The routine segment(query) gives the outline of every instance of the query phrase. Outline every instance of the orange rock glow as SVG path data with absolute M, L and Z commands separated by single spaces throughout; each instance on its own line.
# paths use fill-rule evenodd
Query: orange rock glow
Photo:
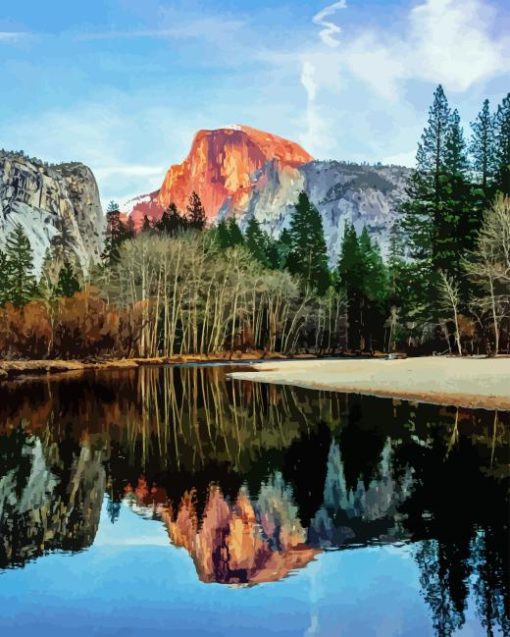
M 260 176 L 261 171 L 268 162 L 274 162 L 279 170 L 294 169 L 313 160 L 312 156 L 296 143 L 274 135 L 245 126 L 234 126 L 215 130 L 201 130 L 196 134 L 189 154 L 183 163 L 171 167 L 168 171 L 160 190 L 147 197 L 133 208 L 132 215 L 136 226 L 140 228 L 145 215 L 152 219 L 158 219 L 166 207 L 173 201 L 181 212 L 185 211 L 192 191 L 198 192 L 209 220 L 214 220 L 221 210 L 244 210 L 247 206 L 254 188 Z

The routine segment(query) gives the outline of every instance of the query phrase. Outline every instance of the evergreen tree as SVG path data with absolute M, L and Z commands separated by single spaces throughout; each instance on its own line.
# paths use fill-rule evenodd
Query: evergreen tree
M 159 222 L 157 222 L 156 227 L 159 232 L 165 233 L 171 236 L 176 236 L 186 228 L 188 223 L 187 219 L 180 214 L 175 204 L 172 202 L 164 212 Z
M 8 299 L 8 288 L 9 276 L 8 263 L 7 258 L 4 252 L 0 249 L 0 307 L 6 303 Z
M 128 238 L 128 234 L 125 226 L 121 219 L 119 205 L 115 202 L 110 200 L 106 214 L 106 224 L 105 245 L 102 256 L 104 263 L 109 266 L 118 262 L 120 257 L 119 249 L 122 242 Z
M 494 178 L 494 119 L 491 113 L 489 100 L 487 98 L 483 103 L 482 109 L 475 120 L 471 123 L 472 135 L 470 146 L 470 152 L 472 159 L 472 167 L 479 182 L 485 193 L 488 192 Z
M 315 291 L 320 295 L 324 295 L 331 283 L 331 276 L 329 271 L 326 244 L 324 237 L 322 221 L 320 214 L 315 206 L 311 204 L 305 192 L 301 192 L 290 222 L 289 232 L 290 236 L 290 249 L 287 259 L 287 269 L 300 278 L 304 287 Z
M 259 223 L 255 217 L 251 217 L 248 222 L 245 237 L 246 246 L 256 260 L 266 267 L 270 267 L 270 264 L 267 252 L 268 246 L 268 237 L 262 230 Z
M 35 277 L 33 271 L 33 255 L 30 243 L 20 224 L 16 224 L 11 233 L 7 236 L 6 243 L 5 254 L 7 266 L 7 299 L 17 307 L 21 307 L 25 305 L 35 293 Z
M 144 233 L 150 233 L 153 229 L 153 225 L 152 225 L 151 221 L 147 215 L 144 215 L 144 217 L 141 232 Z
M 231 217 L 227 223 L 227 229 L 229 238 L 228 241 L 228 247 L 234 247 L 238 245 L 242 245 L 244 242 L 244 238 L 242 234 L 241 230 L 235 218 Z
M 59 272 L 57 287 L 57 295 L 61 297 L 72 297 L 76 292 L 80 290 L 80 285 L 76 274 L 71 263 L 67 261 L 65 261 Z
M 495 181 L 496 189 L 506 195 L 510 195 L 510 92 L 498 107 L 495 118 Z
M 435 219 L 434 236 L 434 266 L 437 271 L 441 270 L 448 273 L 456 279 L 460 279 L 462 272 L 462 261 L 467 251 L 473 248 L 479 225 L 480 214 L 477 210 L 477 201 L 475 189 L 471 184 L 468 177 L 469 164 L 467 154 L 467 149 L 458 113 L 456 109 L 451 115 L 450 124 L 446 138 L 444 168 L 441 176 L 442 188 L 441 214 Z
M 339 290 L 343 292 L 347 301 L 348 339 L 348 348 L 352 350 L 360 349 L 362 343 L 363 311 L 363 289 L 366 274 L 356 231 L 353 225 L 346 223 L 337 267 L 337 283 Z
M 288 229 L 284 228 L 281 233 L 279 239 L 275 243 L 275 250 L 276 254 L 274 256 L 276 265 L 275 268 L 280 269 L 284 269 L 286 265 L 287 261 L 291 248 L 292 243 L 292 239 L 290 233 Z
M 201 231 L 206 227 L 207 218 L 206 213 L 199 196 L 194 190 L 187 205 L 187 214 L 189 227 L 196 230 Z
M 214 232 L 214 236 L 217 243 L 221 250 L 225 250 L 230 247 L 230 235 L 228 227 L 226 222 L 223 218 L 217 225 Z
M 127 239 L 131 239 L 135 238 L 136 234 L 135 224 L 132 216 L 130 215 L 125 225 L 125 238 Z
M 429 112 L 429 119 L 417 151 L 417 166 L 410 179 L 407 190 L 408 199 L 401 205 L 402 219 L 401 226 L 406 233 L 409 243 L 409 255 L 413 260 L 413 267 L 408 270 L 415 278 L 415 290 L 424 296 L 416 299 L 416 307 L 423 311 L 422 320 L 429 320 L 435 311 L 434 300 L 438 298 L 439 271 L 443 271 L 458 279 L 462 271 L 461 263 L 466 251 L 472 249 L 479 224 L 480 197 L 469 181 L 467 151 L 458 111 L 450 111 L 443 89 L 440 85 L 434 95 L 434 100 Z
M 447 141 L 451 120 L 450 110 L 443 89 L 439 85 L 434 94 L 434 100 L 429 112 L 428 124 L 423 133 L 418 148 L 416 159 L 416 167 L 407 186 L 407 199 L 400 208 L 403 214 L 402 228 L 406 231 L 410 246 L 410 256 L 424 265 L 424 276 L 429 276 L 435 256 L 435 229 L 439 227 L 443 210 L 444 190 L 443 178 L 447 151 Z
M 371 240 L 367 228 L 364 227 L 359 240 L 359 245 L 364 274 L 363 289 L 365 296 L 372 302 L 378 305 L 382 305 L 386 302 L 388 295 L 388 273 L 380 252 L 379 246 Z

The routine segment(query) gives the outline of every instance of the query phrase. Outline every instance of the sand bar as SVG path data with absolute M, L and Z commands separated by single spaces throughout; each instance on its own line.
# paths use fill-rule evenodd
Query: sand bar
M 300 386 L 313 389 L 356 393 L 465 407 L 510 410 L 510 358 L 478 358 L 424 357 L 399 360 L 373 359 L 343 359 L 286 361 L 282 362 L 269 361 L 253 365 L 250 372 L 236 372 L 229 375 L 233 378 L 258 382 Z

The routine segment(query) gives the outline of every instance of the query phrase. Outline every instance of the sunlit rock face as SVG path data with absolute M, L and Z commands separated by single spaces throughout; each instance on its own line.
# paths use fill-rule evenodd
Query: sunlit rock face
M 93 174 L 89 168 L 79 163 L 49 165 L 18 153 L 0 152 L 0 249 L 5 243 L 6 237 L 16 224 L 20 224 L 28 237 L 33 251 L 35 269 L 39 271 L 47 249 L 52 245 L 62 245 L 67 253 L 74 256 L 83 269 L 87 269 L 90 263 L 98 260 L 102 249 L 104 222 L 97 185 Z
M 394 222 L 399 201 L 405 196 L 404 189 L 410 169 L 394 166 L 379 166 L 359 165 L 333 161 L 316 161 L 298 144 L 280 137 L 245 126 L 233 127 L 200 132 L 195 136 L 190 153 L 183 163 L 170 168 L 159 191 L 133 199 L 123 205 L 123 210 L 131 215 L 139 228 L 145 215 L 152 220 L 160 218 L 164 209 L 173 201 L 181 211 L 185 211 L 190 194 L 195 191 L 199 194 L 210 223 L 233 216 L 244 226 L 253 215 L 271 235 L 277 237 L 284 228 L 288 227 L 299 193 L 304 190 L 321 213 L 331 261 L 336 259 L 346 222 L 353 223 L 359 232 L 366 226 L 384 250 L 387 246 L 389 231 Z
M 214 485 L 210 487 L 203 513 L 199 518 L 194 491 L 187 492 L 175 510 L 170 504 L 162 504 L 162 494 L 159 488 L 148 490 L 143 480 L 128 496 L 137 513 L 146 515 L 151 509 L 165 522 L 172 544 L 187 549 L 195 564 L 199 578 L 203 581 L 230 584 L 254 584 L 278 580 L 290 574 L 293 570 L 305 567 L 320 551 L 306 545 L 306 531 L 299 521 L 297 507 L 293 504 L 291 489 L 284 483 L 281 474 L 277 473 L 262 486 L 258 498 L 252 499 L 243 487 L 233 503 L 226 499 L 219 487 Z
M 265 178 L 264 173 L 269 163 L 274 164 L 277 171 L 289 172 L 297 177 L 296 168 L 312 160 L 311 156 L 297 144 L 286 139 L 245 126 L 234 126 L 215 130 L 201 130 L 196 134 L 189 154 L 183 163 L 171 167 L 167 173 L 159 191 L 131 201 L 127 206 L 132 208 L 132 214 L 137 226 L 142 223 L 144 215 L 157 219 L 172 201 L 181 211 L 185 210 L 191 193 L 195 191 L 199 194 L 209 219 L 214 220 L 221 214 L 242 214 L 248 209 L 256 185 Z

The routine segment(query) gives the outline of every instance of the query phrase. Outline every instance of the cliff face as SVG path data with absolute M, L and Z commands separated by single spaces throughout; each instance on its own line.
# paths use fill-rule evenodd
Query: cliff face
M 234 126 L 215 130 L 202 130 L 196 134 L 189 154 L 183 163 L 170 167 L 159 191 L 132 201 L 129 205 L 136 224 L 141 225 L 145 214 L 154 218 L 161 216 L 163 210 L 172 202 L 181 210 L 185 210 L 190 195 L 194 190 L 199 194 L 209 219 L 213 221 L 221 214 L 243 213 L 248 209 L 255 187 L 268 163 L 274 163 L 281 170 L 292 169 L 311 161 L 312 157 L 296 143 L 246 126 Z
M 314 161 L 294 169 L 279 170 L 273 163 L 269 163 L 255 187 L 247 209 L 240 217 L 242 227 L 251 216 L 255 216 L 265 230 L 277 237 L 282 229 L 289 226 L 292 213 L 300 191 L 305 191 L 321 215 L 331 262 L 336 262 L 346 222 L 353 223 L 359 234 L 365 225 L 371 236 L 378 241 L 383 251 L 387 248 L 390 231 L 397 216 L 397 206 L 405 197 L 405 185 L 411 169 L 395 166 L 375 166 L 351 164 L 334 161 Z
M 288 226 L 299 192 L 304 190 L 321 213 L 331 259 L 336 260 L 345 222 L 352 222 L 360 232 L 364 224 L 385 249 L 389 232 L 396 215 L 396 205 L 404 196 L 404 188 L 409 169 L 391 166 L 375 166 L 348 164 L 334 161 L 314 161 L 310 155 L 294 142 L 245 126 L 237 126 L 229 128 L 199 132 L 194 139 L 190 153 L 183 163 L 170 168 L 159 191 L 133 199 L 125 204 L 125 211 L 131 213 L 138 227 L 142 224 L 144 215 L 157 220 L 172 201 L 183 212 L 193 190 L 199 194 L 210 222 L 235 215 L 243 227 L 251 216 L 255 216 L 272 236 L 278 236 L 282 229 Z
M 34 254 L 34 263 L 36 270 L 40 269 L 46 250 L 52 245 L 60 244 L 67 253 L 74 256 L 83 268 L 87 268 L 91 260 L 96 261 L 101 253 L 104 222 L 96 181 L 90 169 L 82 164 L 74 163 L 51 166 L 19 154 L 2 152 L 0 156 L 0 248 L 4 245 L 6 237 L 16 224 L 20 224 L 29 238 Z

